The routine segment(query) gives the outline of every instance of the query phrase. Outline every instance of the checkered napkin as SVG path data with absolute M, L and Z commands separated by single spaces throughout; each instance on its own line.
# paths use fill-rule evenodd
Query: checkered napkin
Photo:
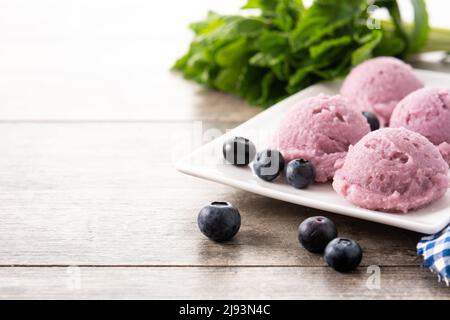
M 450 224 L 444 229 L 435 235 L 423 237 L 417 245 L 417 254 L 423 256 L 424 260 L 424 267 L 430 268 L 434 272 L 438 275 L 439 281 L 444 280 L 448 286 L 449 285 L 450 277 Z

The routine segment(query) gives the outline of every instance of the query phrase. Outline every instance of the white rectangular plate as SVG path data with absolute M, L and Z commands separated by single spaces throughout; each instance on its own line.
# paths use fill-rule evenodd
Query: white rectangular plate
M 314 85 L 284 100 L 259 114 L 243 124 L 200 148 L 178 162 L 175 167 L 183 173 L 224 184 L 265 196 L 305 206 L 358 218 L 389 225 L 422 233 L 429 234 L 436 233 L 445 227 L 450 221 L 450 191 L 440 200 L 420 210 L 404 214 L 393 214 L 368 210 L 354 206 L 334 192 L 330 183 L 324 184 L 315 184 L 305 190 L 298 190 L 288 185 L 281 178 L 271 183 L 263 181 L 253 175 L 249 167 L 240 168 L 224 163 L 222 157 L 222 145 L 225 139 L 235 136 L 242 136 L 248 138 L 254 142 L 259 150 L 267 147 L 269 139 L 276 129 L 283 114 L 297 101 L 320 93 L 335 94 L 339 91 L 340 82 Z M 419 70 L 415 70 L 417 76 L 423 80 L 427 87 L 445 87 L 450 88 L 450 74 Z

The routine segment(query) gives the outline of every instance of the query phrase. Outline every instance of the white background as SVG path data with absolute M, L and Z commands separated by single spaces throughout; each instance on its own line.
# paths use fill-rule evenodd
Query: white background
M 168 71 L 175 60 L 185 51 L 192 36 L 187 27 L 188 23 L 203 18 L 209 9 L 225 13 L 235 12 L 245 1 L 227 0 L 160 1 L 148 0 L 80 0 L 76 1 L 60 0 L 0 0 L 0 119 L 95 119 L 100 117 L 111 119 L 143 119 L 151 105 L 157 105 L 164 116 L 173 118 L 187 116 L 181 107 L 178 112 L 172 111 L 174 105 L 180 105 L 192 100 L 193 87 Z M 450 0 L 428 0 L 432 24 L 450 27 Z M 399 0 L 406 11 L 410 10 L 409 0 Z

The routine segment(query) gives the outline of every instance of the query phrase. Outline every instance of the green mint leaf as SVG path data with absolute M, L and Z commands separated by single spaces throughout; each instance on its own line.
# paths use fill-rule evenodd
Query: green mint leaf
M 352 43 L 352 37 L 348 35 L 345 35 L 338 38 L 333 39 L 325 40 L 316 45 L 309 47 L 309 51 L 311 58 L 315 60 L 319 58 L 330 50 L 336 47 L 345 47 Z
M 246 62 L 248 50 L 248 43 L 246 38 L 242 37 L 230 43 L 218 50 L 215 56 L 215 59 L 218 65 L 222 67 L 226 67 L 238 64 L 243 64 Z
M 351 56 L 352 65 L 356 65 L 364 61 L 373 57 L 373 52 L 376 47 L 380 42 L 382 40 L 383 34 L 380 30 L 374 30 L 372 33 L 372 37 L 370 41 L 367 42 L 353 52 Z
M 208 87 L 230 93 L 242 97 L 252 104 L 268 106 L 293 93 L 319 81 L 330 80 L 345 76 L 353 65 L 375 56 L 402 56 L 407 53 L 421 50 L 426 44 L 428 33 L 428 16 L 425 5 L 425 0 L 411 0 L 415 11 L 415 23 L 412 27 L 403 24 L 397 0 L 376 0 L 374 4 L 388 9 L 392 21 L 382 23 L 382 30 L 370 30 L 366 25 L 369 13 L 367 0 L 315 0 L 310 7 L 305 8 L 301 0 L 248 0 L 244 8 L 257 9 L 255 15 L 222 15 L 210 11 L 205 19 L 191 24 L 194 37 L 187 52 L 175 62 L 173 68 L 181 72 L 185 78 L 195 81 Z M 444 36 L 440 36 L 438 44 L 446 43 Z
M 423 0 L 410 0 L 414 8 L 414 27 L 412 32 L 409 38 L 410 42 L 408 50 L 412 53 L 420 51 L 418 50 L 425 45 L 428 39 L 429 29 L 430 29 L 429 24 L 429 19 L 425 1 Z
M 374 50 L 374 56 L 397 56 L 404 52 L 406 47 L 406 44 L 403 39 L 400 38 L 395 36 L 392 36 L 384 34 L 383 38 L 382 39 L 378 45 Z
M 301 50 L 315 44 L 326 36 L 333 34 L 336 30 L 350 25 L 357 17 L 366 12 L 366 1 L 362 0 L 349 0 L 345 1 L 323 0 L 316 0 L 311 7 L 307 9 L 297 25 L 291 37 L 291 45 L 294 52 Z

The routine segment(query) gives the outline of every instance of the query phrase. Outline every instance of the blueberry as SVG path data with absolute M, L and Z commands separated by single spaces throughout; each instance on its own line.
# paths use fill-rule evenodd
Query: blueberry
M 337 237 L 337 230 L 335 224 L 329 219 L 325 217 L 319 216 L 311 217 L 305 220 L 299 225 L 298 232 L 298 237 L 299 241 L 303 246 L 307 250 L 314 253 L 322 253 L 329 242 Z
M 245 138 L 241 137 L 235 137 L 227 140 L 223 145 L 223 150 L 222 148 L 224 158 L 227 162 L 237 166 L 244 166 L 249 164 L 253 159 L 255 157 L 256 151 L 255 145 L 249 140 Z
M 366 119 L 370 126 L 372 132 L 373 131 L 378 130 L 380 127 L 380 123 L 377 117 L 372 113 L 365 111 L 362 112 L 363 115 Z
M 276 150 L 265 150 L 258 153 L 255 160 L 253 164 L 253 168 L 256 175 L 263 180 L 268 181 L 273 181 L 279 174 L 284 168 L 285 164 L 284 158 L 280 152 Z
M 303 159 L 297 159 L 289 162 L 286 169 L 286 178 L 289 184 L 298 189 L 302 189 L 307 187 L 314 182 L 316 173 L 315 168 L 310 162 Z
M 358 267 L 362 259 L 362 250 L 358 243 L 352 240 L 348 239 L 340 238 L 336 238 L 329 243 L 326 247 L 324 257 L 327 264 L 337 271 L 342 272 L 348 272 L 353 270 Z
M 212 240 L 217 241 L 225 241 L 231 239 L 239 230 L 241 222 L 241 217 L 239 211 L 228 202 L 213 202 L 201 209 L 197 220 L 200 231 L 206 236 Z

